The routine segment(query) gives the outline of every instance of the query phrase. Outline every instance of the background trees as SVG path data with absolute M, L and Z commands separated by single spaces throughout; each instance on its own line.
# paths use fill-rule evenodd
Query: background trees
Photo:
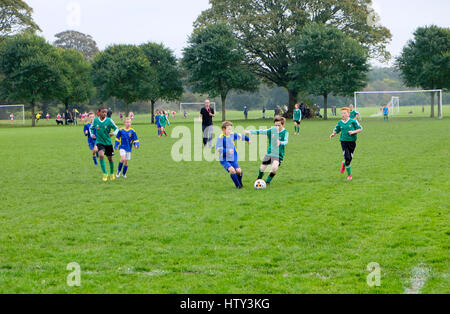
M 290 43 L 300 34 L 305 26 L 313 22 L 337 27 L 349 36 L 355 39 L 368 49 L 372 57 L 386 58 L 390 57 L 385 48 L 391 37 L 389 30 L 375 23 L 370 22 L 373 11 L 370 5 L 372 0 L 284 0 L 210 0 L 212 7 L 201 14 L 196 23 L 198 25 L 204 25 L 213 24 L 219 20 L 225 21 L 240 40 L 240 43 L 245 50 L 247 63 L 252 65 L 253 72 L 265 80 L 288 90 L 289 96 L 290 112 L 292 113 L 299 91 L 291 86 L 292 77 L 289 73 L 289 68 L 294 58 L 289 47 Z
M 67 82 L 67 88 L 60 93 L 58 98 L 65 106 L 66 111 L 72 104 L 87 102 L 91 98 L 94 93 L 94 89 L 90 75 L 91 75 L 91 64 L 85 60 L 82 54 L 78 51 L 71 49 L 66 50 L 60 49 L 58 50 L 63 62 L 62 70 Z
M 154 125 L 154 116 L 155 104 L 157 100 L 174 101 L 180 99 L 183 93 L 183 88 L 181 78 L 181 72 L 177 63 L 177 60 L 172 51 L 161 44 L 151 43 L 147 43 L 139 47 L 143 51 L 149 62 L 151 67 L 155 70 L 156 79 L 156 86 L 148 96 L 148 98 L 151 102 L 151 120 Z
M 31 106 L 32 118 L 32 126 L 35 126 L 35 109 L 36 103 L 48 99 L 57 99 L 63 94 L 67 93 L 69 86 L 67 79 L 62 70 L 65 67 L 63 59 L 56 49 L 42 38 L 35 35 L 27 34 L 13 36 L 4 41 L 0 47 L 0 71 L 3 77 L 0 81 L 0 93 L 5 98 L 23 102 Z
M 364 87 L 367 82 L 367 72 L 369 71 L 368 58 L 368 51 L 357 42 L 356 40 L 352 39 L 336 28 L 319 24 L 311 24 L 303 29 L 302 34 L 298 36 L 291 45 L 294 59 L 289 72 L 292 76 L 294 80 L 291 89 L 300 89 L 305 90 L 314 95 L 323 96 L 324 102 L 324 119 L 327 120 L 327 112 L 328 96 L 331 92 L 335 95 L 350 96 L 357 90 Z
M 258 86 L 258 80 L 250 71 L 248 67 L 243 62 L 245 55 L 244 51 L 240 48 L 239 43 L 232 31 L 224 24 L 213 24 L 196 30 L 189 39 L 188 47 L 184 49 L 183 64 L 187 70 L 188 74 L 188 82 L 192 85 L 194 92 L 209 93 L 211 97 L 220 96 L 222 103 L 222 117 L 225 122 L 226 119 L 226 97 L 231 90 L 248 91 L 256 90 Z
M 6 36 L 11 36 L 25 31 L 34 33 L 35 31 L 40 30 L 39 26 L 35 23 L 32 17 L 32 8 L 27 5 L 24 1 L 20 0 L 0 0 L 0 39 Z
M 99 50 L 96 43 L 90 35 L 86 35 L 82 33 L 76 31 L 68 30 L 70 31 L 65 31 L 57 34 L 54 36 L 58 39 L 54 43 L 55 46 L 60 48 L 67 49 L 72 49 L 77 50 L 82 53 L 86 60 L 92 60 L 99 52 Z
M 436 26 L 419 27 L 414 34 L 414 39 L 409 41 L 407 45 L 405 46 L 401 55 L 396 61 L 397 67 L 402 73 L 402 77 L 406 85 L 410 87 L 420 87 L 424 89 L 450 89 L 450 28 L 440 28 Z M 431 118 L 435 116 L 434 104 L 435 102 L 435 93 L 431 94 Z
M 129 115 L 129 105 L 137 101 L 147 100 L 149 95 L 155 94 L 157 79 L 156 71 L 151 66 L 146 56 L 142 50 L 135 46 L 131 45 L 113 45 L 102 52 L 95 57 L 92 68 L 92 77 L 100 98 L 104 101 L 112 97 L 117 97 L 125 102 L 126 114 Z

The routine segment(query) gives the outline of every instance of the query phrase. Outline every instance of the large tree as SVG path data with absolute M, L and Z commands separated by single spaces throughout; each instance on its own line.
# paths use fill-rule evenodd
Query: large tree
M 418 87 L 431 90 L 440 89 L 450 89 L 450 28 L 442 28 L 434 26 L 421 27 L 416 30 L 414 34 L 414 39 L 409 41 L 403 49 L 401 56 L 397 58 L 396 62 L 397 68 L 401 71 L 403 80 L 408 87 Z M 435 117 L 435 110 L 434 106 L 435 100 L 435 93 L 431 93 L 431 117 Z M 441 111 L 438 115 L 441 116 Z
M 96 42 L 93 40 L 92 36 L 81 33 L 76 31 L 69 30 L 57 34 L 54 36 L 58 39 L 54 43 L 55 46 L 65 49 L 74 49 L 79 51 L 82 53 L 86 60 L 92 60 L 99 52 Z
M 203 12 L 195 24 L 202 25 L 213 24 L 217 21 L 223 20 L 230 25 L 245 49 L 248 63 L 253 66 L 254 72 L 266 80 L 281 87 L 288 89 L 291 115 L 299 92 L 290 86 L 292 78 L 289 74 L 289 67 L 293 60 L 292 51 L 288 48 L 293 39 L 300 34 L 305 26 L 313 22 L 337 27 L 345 33 L 358 41 L 369 49 L 372 57 L 389 58 L 386 46 L 391 37 L 389 30 L 374 22 L 375 13 L 371 6 L 372 0 L 233 0 L 210 0 L 211 8 Z
M 32 118 L 32 126 L 35 126 L 35 109 L 36 103 L 45 100 L 58 99 L 60 95 L 66 92 L 68 87 L 68 83 L 66 77 L 63 72 L 64 63 L 61 56 L 55 47 L 48 43 L 43 38 L 30 34 L 24 34 L 11 37 L 5 40 L 0 47 L 0 72 L 2 79 L 0 82 L 0 92 L 3 97 L 9 100 L 23 102 L 31 106 Z
M 148 43 L 140 46 L 146 56 L 152 67 L 156 72 L 156 79 L 157 83 L 155 87 L 148 96 L 148 98 L 151 102 L 152 125 L 154 122 L 154 116 L 155 104 L 158 100 L 173 101 L 180 99 L 183 93 L 183 88 L 181 78 L 181 72 L 177 63 L 177 60 L 172 51 L 168 48 L 164 47 L 164 45 L 155 43 Z
M 40 31 L 39 27 L 34 21 L 32 17 L 33 10 L 24 1 L 20 0 L 0 0 L 0 38 L 17 34 L 23 31 L 33 32 Z
M 184 48 L 183 64 L 188 74 L 188 81 L 192 86 L 193 92 L 208 93 L 212 97 L 220 96 L 222 103 L 222 119 L 226 121 L 226 97 L 231 90 L 244 91 L 253 91 L 257 89 L 259 83 L 258 80 L 244 63 L 245 53 L 240 47 L 237 39 L 229 27 L 224 24 L 219 23 L 196 29 L 190 37 L 188 47 Z
M 135 46 L 131 45 L 113 45 L 97 55 L 94 60 L 92 67 L 92 77 L 100 98 L 105 101 L 113 96 L 125 102 L 126 108 L 126 114 L 129 115 L 129 105 L 138 101 L 144 101 L 148 99 L 148 95 L 152 94 L 157 82 L 156 80 L 157 76 L 156 71 L 151 67 L 150 63 L 142 50 Z
M 72 49 L 64 50 L 59 48 L 59 52 L 62 57 L 64 63 L 62 69 L 68 83 L 68 88 L 62 93 L 60 93 L 59 100 L 63 102 L 66 110 L 73 104 L 87 102 L 94 93 L 94 89 L 91 78 L 91 64 L 87 61 L 85 59 L 81 52 Z
M 350 96 L 357 90 L 366 86 L 367 82 L 367 74 L 369 70 L 368 59 L 368 51 L 355 40 L 349 37 L 335 27 L 318 24 L 312 24 L 309 26 L 305 27 L 301 35 L 296 38 L 291 45 L 293 51 L 294 61 L 290 68 L 290 72 L 295 80 L 292 85 L 292 89 L 297 87 L 307 91 L 311 94 L 324 97 L 324 120 L 328 117 L 327 112 L 328 98 L 329 94 L 344 96 Z

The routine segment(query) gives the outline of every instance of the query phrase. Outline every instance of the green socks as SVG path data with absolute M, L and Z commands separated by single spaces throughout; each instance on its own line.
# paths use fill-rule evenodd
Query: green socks
M 259 169 L 258 180 L 261 180 L 264 176 L 264 172 L 260 172 L 262 171 L 260 170 Z
M 274 178 L 276 174 L 270 173 L 270 174 L 266 182 L 268 184 L 270 184 L 273 179 Z
M 300 127 L 295 127 L 295 131 L 296 133 L 300 133 Z
M 113 175 L 114 174 L 114 170 L 115 166 L 114 168 L 114 162 L 110 162 L 110 174 Z
M 103 174 L 107 174 L 105 162 L 104 160 L 100 160 L 100 163 Z
M 346 167 L 346 168 L 348 175 L 352 175 L 352 171 L 351 166 L 350 166 Z

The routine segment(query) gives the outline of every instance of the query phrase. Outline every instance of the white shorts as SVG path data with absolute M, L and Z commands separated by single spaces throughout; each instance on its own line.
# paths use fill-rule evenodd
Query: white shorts
M 126 160 L 129 161 L 131 160 L 131 152 L 127 152 L 123 149 L 120 149 L 120 155 L 121 157 L 125 157 Z

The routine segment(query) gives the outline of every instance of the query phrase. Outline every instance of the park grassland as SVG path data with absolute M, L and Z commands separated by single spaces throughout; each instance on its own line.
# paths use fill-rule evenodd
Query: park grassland
M 221 166 L 215 162 L 172 162 L 171 149 L 177 139 L 157 139 L 155 127 L 139 122 L 134 127 L 141 139 L 141 149 L 133 154 L 127 181 L 102 183 L 100 169 L 93 166 L 81 126 L 75 127 L 0 128 L 2 160 L 0 210 L 0 293 L 402 293 L 411 286 L 416 268 L 425 269 L 427 274 L 421 293 L 450 293 L 449 265 L 450 141 L 450 119 L 399 117 L 386 124 L 380 119 L 363 119 L 364 133 L 360 136 L 353 166 L 354 181 L 349 183 L 338 171 L 342 155 L 338 140 L 328 140 L 337 121 L 304 121 L 301 137 L 294 137 L 292 123 L 287 124 L 291 135 L 285 162 L 269 190 L 255 191 L 252 186 L 260 162 L 241 161 L 246 189 L 237 191 Z M 74 261 L 81 266 L 82 287 L 67 287 L 66 279 L 70 272 L 66 267 Z M 373 262 L 381 266 L 381 287 L 369 287 L 366 282 L 368 264 Z M 235 126 L 271 126 L 271 121 L 236 121 Z M 193 127 L 192 123 L 175 122 L 169 130 L 178 125 Z

